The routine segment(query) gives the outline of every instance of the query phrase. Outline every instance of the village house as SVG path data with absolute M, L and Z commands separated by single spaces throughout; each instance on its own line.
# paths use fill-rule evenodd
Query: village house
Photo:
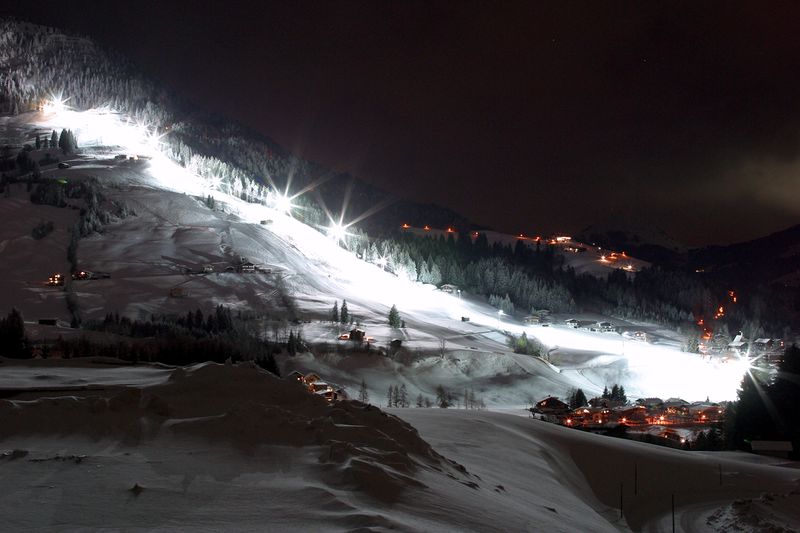
M 444 284 L 439 287 L 439 290 L 445 293 L 452 294 L 457 294 L 459 291 L 459 287 L 455 285 L 451 284 Z
M 693 404 L 688 409 L 690 415 L 695 423 L 714 423 L 719 422 L 723 419 L 724 410 L 721 406 L 710 404 Z
M 616 332 L 617 330 L 616 326 L 612 323 L 607 321 L 599 321 L 601 322 L 597 322 L 597 328 L 602 332 Z
M 631 426 L 645 425 L 647 422 L 647 411 L 645 407 L 636 405 L 638 406 L 621 406 L 614 409 L 614 418 L 620 423 L 624 425 Z
M 568 426 L 593 426 L 606 425 L 612 422 L 612 410 L 605 407 L 582 407 L 573 411 L 565 422 Z
M 734 338 L 727 346 L 728 350 L 738 355 L 746 355 L 748 351 L 749 345 L 749 341 L 739 332 Z
M 297 381 L 311 393 L 324 398 L 329 402 L 348 399 L 348 396 L 344 388 L 334 384 L 323 381 L 320 376 L 314 373 L 310 373 L 305 375 L 298 371 L 294 371 L 289 374 L 289 378 Z
M 349 333 L 348 339 L 355 342 L 364 342 L 366 339 L 366 334 L 364 329 L 354 328 Z
M 550 415 L 566 415 L 570 413 L 570 409 L 568 405 L 556 397 L 550 396 L 536 403 L 534 407 L 531 408 L 532 411 Z

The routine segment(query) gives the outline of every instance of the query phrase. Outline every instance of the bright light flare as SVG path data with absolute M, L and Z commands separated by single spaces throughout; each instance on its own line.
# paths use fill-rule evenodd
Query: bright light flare
M 67 109 L 66 103 L 70 98 L 65 99 L 60 95 L 51 95 L 51 98 L 45 101 L 42 107 L 42 110 L 47 113 L 61 113 Z
M 333 239 L 337 244 L 344 241 L 347 234 L 345 227 L 340 223 L 332 223 L 327 229 L 327 233 L 331 239 Z
M 291 215 L 292 209 L 295 207 L 292 203 L 292 198 L 284 194 L 276 193 L 272 199 L 272 206 L 275 210 L 279 212 L 287 215 Z
M 384 256 L 380 256 L 376 261 L 376 263 L 381 269 L 385 269 L 388 263 L 388 259 Z

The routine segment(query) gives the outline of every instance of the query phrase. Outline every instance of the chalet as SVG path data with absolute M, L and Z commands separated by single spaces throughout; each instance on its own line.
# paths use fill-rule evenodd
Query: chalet
M 727 346 L 728 350 L 729 350 L 739 355 L 743 355 L 747 353 L 749 345 L 749 341 L 739 332 L 734 338 Z
M 359 328 L 355 328 L 349 332 L 349 340 L 356 342 L 363 342 L 367 340 L 365 330 Z
M 451 294 L 458 293 L 459 291 L 459 287 L 455 285 L 449 284 L 444 284 L 439 287 L 439 290 L 445 293 Z
M 752 452 L 761 455 L 788 459 L 793 450 L 793 446 L 791 441 L 777 441 L 755 440 L 750 442 Z
M 721 421 L 724 414 L 724 410 L 720 405 L 702 404 L 694 404 L 687 408 L 695 423 L 713 423 Z
M 606 321 L 600 321 L 602 322 L 597 322 L 597 328 L 602 332 L 616 332 L 616 327 L 613 323 Z
M 186 290 L 182 287 L 174 287 L 169 290 L 169 296 L 174 298 L 178 298 L 186 296 L 188 294 Z
M 564 415 L 569 413 L 570 409 L 568 405 L 556 397 L 551 396 L 539 401 L 532 409 L 532 411 L 545 414 Z
M 240 272 L 245 273 L 255 273 L 256 269 L 256 265 L 248 261 L 244 261 L 240 266 Z
M 577 329 L 579 326 L 579 321 L 576 319 L 568 319 L 566 320 L 565 321 L 565 325 Z
M 588 400 L 589 407 L 598 408 L 610 408 L 617 407 L 623 405 L 622 401 L 609 398 L 597 397 Z
M 316 395 L 325 398 L 328 402 L 332 402 L 342 400 L 347 400 L 348 396 L 343 388 L 337 388 L 333 386 L 328 385 L 325 389 L 316 391 L 313 393 Z
M 64 284 L 64 278 L 62 274 L 58 273 L 53 273 L 48 279 L 48 285 L 53 286 L 63 286 Z
M 663 409 L 667 410 L 671 410 L 674 412 L 688 412 L 689 406 L 690 406 L 689 402 L 679 398 L 669 398 L 663 402 Z
M 308 388 L 310 392 L 316 393 L 323 392 L 328 390 L 332 390 L 332 389 L 327 382 L 320 380 L 316 380 L 311 382 L 307 382 Z
M 662 399 L 655 397 L 651 398 L 641 398 L 636 400 L 636 404 L 644 407 L 649 410 L 663 410 L 664 403 Z
M 753 349 L 757 354 L 762 354 L 777 350 L 783 350 L 785 346 L 784 342 L 780 339 L 760 338 L 753 341 Z
M 310 373 L 306 375 L 303 378 L 306 384 L 311 384 L 321 380 L 320 376 L 315 373 Z
M 612 420 L 612 410 L 604 407 L 582 407 L 573 411 L 565 421 L 565 425 L 575 426 L 582 425 L 586 426 L 591 425 L 604 425 L 610 423 Z
M 305 376 L 301 373 L 298 371 L 294 371 L 288 375 L 289 379 L 297 381 L 303 384 L 305 384 Z
M 647 411 L 645 407 L 641 406 L 625 406 L 614 409 L 614 418 L 620 423 L 626 425 L 643 425 L 647 423 Z
M 532 315 L 524 317 L 523 322 L 526 324 L 531 325 L 535 325 L 540 323 L 541 321 L 541 317 L 537 315 Z
M 205 266 L 204 264 L 201 270 L 202 273 L 212 273 L 214 272 L 214 268 L 213 265 L 207 264 Z

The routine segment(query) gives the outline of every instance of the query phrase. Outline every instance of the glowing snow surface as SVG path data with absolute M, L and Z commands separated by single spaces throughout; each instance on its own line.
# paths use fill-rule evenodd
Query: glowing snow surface
M 371 310 L 386 308 L 395 303 L 407 321 L 414 322 L 417 328 L 428 326 L 463 334 L 460 323 L 462 317 L 468 316 L 472 325 L 535 337 L 547 346 L 560 352 L 581 351 L 593 356 L 587 365 L 575 371 L 582 374 L 591 373 L 593 364 L 602 365 L 598 356 L 616 356 L 612 359 L 625 367 L 625 379 L 620 380 L 631 396 L 679 396 L 692 400 L 710 398 L 715 401 L 735 399 L 738 386 L 748 366 L 745 360 L 716 364 L 702 360 L 698 355 L 684 353 L 673 347 L 651 345 L 624 339 L 617 335 L 579 331 L 564 327 L 526 327 L 511 321 L 489 306 L 470 302 L 397 277 L 376 266 L 360 260 L 338 245 L 339 239 L 326 235 L 292 218 L 290 201 L 271 201 L 269 206 L 248 203 L 214 189 L 214 180 L 203 179 L 176 164 L 159 151 L 158 133 L 145 125 L 132 123 L 123 116 L 108 109 L 73 111 L 63 106 L 49 105 L 37 126 L 54 129 L 67 128 L 76 133 L 81 146 L 119 147 L 122 153 L 150 158 L 148 169 L 156 187 L 197 196 L 212 193 L 217 200 L 223 202 L 244 221 L 257 225 L 266 218 L 272 221 L 269 229 L 305 257 L 306 269 L 319 273 L 314 288 L 327 296 L 344 297 L 351 301 L 369 301 Z M 506 350 L 501 336 L 496 336 L 498 349 Z M 599 390 L 606 383 L 597 383 Z

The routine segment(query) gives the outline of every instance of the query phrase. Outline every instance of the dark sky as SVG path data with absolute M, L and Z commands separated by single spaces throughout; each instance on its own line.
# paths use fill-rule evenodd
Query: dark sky
M 688 244 L 733 242 L 756 237 L 800 222 L 800 29 L 800 2 L 757 2 L 450 2 L 187 2 L 181 5 L 164 2 L 26 2 L 6 2 L 5 8 L 31 20 L 87 34 L 131 57 L 142 69 L 203 108 L 245 123 L 299 154 L 409 198 L 449 206 L 479 223 L 512 232 L 576 231 L 589 224 L 620 220 L 654 224 Z

